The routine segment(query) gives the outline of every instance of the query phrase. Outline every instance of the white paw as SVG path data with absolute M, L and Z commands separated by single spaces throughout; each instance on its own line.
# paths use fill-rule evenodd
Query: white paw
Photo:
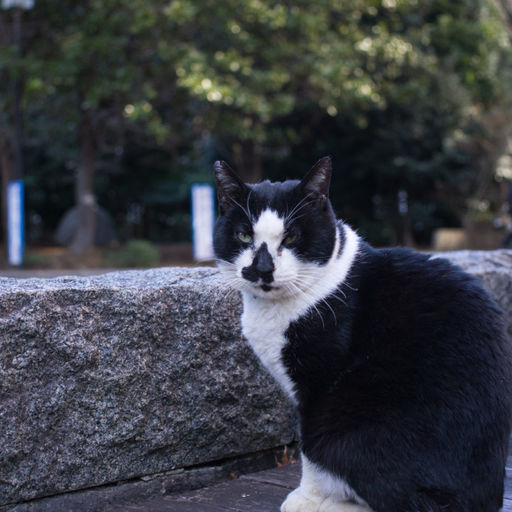
M 321 500 L 315 500 L 314 498 L 304 495 L 300 487 L 293 491 L 288 495 L 286 499 L 281 506 L 280 512 L 318 512 L 318 508 Z
M 319 507 L 317 512 L 372 512 L 372 510 L 367 506 L 348 502 L 344 502 L 328 498 L 323 501 Z

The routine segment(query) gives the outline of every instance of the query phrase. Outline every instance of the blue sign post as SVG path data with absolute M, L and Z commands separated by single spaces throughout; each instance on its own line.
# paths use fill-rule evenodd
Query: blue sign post
M 23 181 L 19 180 L 10 182 L 7 187 L 7 217 L 8 239 L 8 260 L 11 265 L 19 266 L 23 263 L 24 255 L 24 186 Z

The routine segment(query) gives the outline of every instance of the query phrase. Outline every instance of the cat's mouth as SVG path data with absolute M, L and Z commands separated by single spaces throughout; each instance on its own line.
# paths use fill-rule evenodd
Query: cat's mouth
M 278 288 L 278 287 L 267 285 L 269 284 L 263 284 L 259 286 L 264 292 L 268 292 L 279 289 Z

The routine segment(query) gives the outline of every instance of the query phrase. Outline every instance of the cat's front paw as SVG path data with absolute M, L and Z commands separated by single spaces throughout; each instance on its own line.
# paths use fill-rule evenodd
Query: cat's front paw
M 317 512 L 373 512 L 368 506 L 364 505 L 359 505 L 354 503 L 348 502 L 342 502 L 328 498 L 323 501 L 319 507 Z
M 313 497 L 307 496 L 303 493 L 300 487 L 293 491 L 288 495 L 286 499 L 281 506 L 280 512 L 318 512 L 320 503 L 321 500 L 315 500 Z

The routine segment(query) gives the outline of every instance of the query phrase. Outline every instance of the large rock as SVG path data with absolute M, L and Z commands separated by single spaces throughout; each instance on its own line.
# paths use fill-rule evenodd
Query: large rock
M 28 280 L 0 279 L 0 509 L 7 504 L 122 481 L 137 480 L 137 491 L 153 475 L 258 452 L 288 443 L 294 439 L 294 419 L 288 402 L 264 370 L 241 337 L 239 325 L 240 301 L 237 294 L 229 291 L 220 281 L 215 269 L 173 269 L 110 273 L 102 276 Z M 480 278 L 506 312 L 509 331 L 512 335 L 512 251 L 499 251 L 487 253 L 463 252 L 444 255 Z M 43 502 L 29 510 L 69 510 Z M 90 510 L 83 505 L 75 509 Z
M 94 242 L 95 246 L 103 247 L 107 246 L 116 240 L 116 234 L 113 221 L 108 212 L 96 204 L 94 207 L 95 219 L 95 227 Z M 59 222 L 55 235 L 55 240 L 58 244 L 66 246 L 71 246 L 77 231 L 80 222 L 79 215 L 79 208 L 76 206 L 66 212 Z
M 33 279 L 29 280 L 0 279 L 0 505 L 152 474 L 262 450 L 291 442 L 294 437 L 294 425 L 290 407 L 242 339 L 239 327 L 240 300 L 219 282 L 216 270 L 160 269 L 156 270 L 119 272 L 88 278 Z

